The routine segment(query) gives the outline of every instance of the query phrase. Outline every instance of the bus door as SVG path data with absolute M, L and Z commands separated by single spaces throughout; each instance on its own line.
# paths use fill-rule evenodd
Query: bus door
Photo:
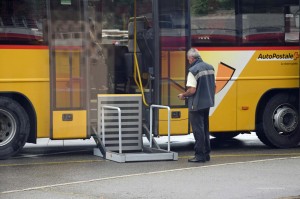
M 185 91 L 185 87 L 187 72 L 187 64 L 186 53 L 190 46 L 190 34 L 189 5 L 189 1 L 185 0 L 159 0 L 157 3 L 158 10 L 157 11 L 158 29 L 157 33 L 159 42 L 158 57 L 160 57 L 156 66 L 156 77 L 159 77 L 159 81 L 155 81 L 156 96 L 155 103 L 166 105 L 171 107 L 171 123 L 172 135 L 177 134 L 189 134 L 188 125 L 188 112 L 185 101 L 179 100 L 177 95 Z M 159 119 L 158 122 L 158 129 L 159 135 L 167 135 L 167 110 L 161 109 L 158 114 Z
M 99 62 L 99 47 L 97 50 L 97 38 L 102 36 L 98 34 L 99 24 L 99 20 L 98 13 L 101 14 L 101 0 L 88 1 L 80 0 L 48 0 L 49 30 L 50 60 L 51 66 L 50 74 L 51 84 L 51 139 L 63 139 L 86 138 L 90 136 L 90 129 L 91 115 L 90 111 L 91 107 L 90 102 L 92 99 L 96 100 L 96 95 L 92 95 L 91 90 L 99 89 L 100 86 L 92 83 L 98 74 L 97 69 L 92 69 L 94 64 L 100 67 Z

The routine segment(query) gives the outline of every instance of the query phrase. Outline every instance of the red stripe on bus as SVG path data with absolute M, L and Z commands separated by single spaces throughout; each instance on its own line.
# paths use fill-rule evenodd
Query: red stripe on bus
M 47 46 L 29 45 L 0 45 L 0 49 L 49 49 L 49 47 Z M 58 50 L 82 50 L 82 47 L 80 46 L 56 46 L 55 49 Z
M 201 50 L 212 51 L 228 51 L 247 50 L 300 50 L 300 47 L 298 46 L 272 46 L 270 47 L 194 47 L 197 49 L 201 51 Z M 50 49 L 48 48 L 50 47 L 41 45 L 42 46 L 36 45 L 0 45 L 0 49 Z M 58 49 L 70 49 L 70 47 L 64 47 L 55 47 Z M 75 49 L 81 49 L 78 47 L 71 47 Z M 167 47 L 163 46 L 166 48 L 169 48 Z
M 47 46 L 31 45 L 0 45 L 0 49 L 49 49 L 49 47 Z
M 246 50 L 244 51 L 253 50 L 300 50 L 300 47 L 298 46 L 270 46 L 268 47 L 195 47 L 197 50 L 202 51 L 229 51 Z
M 40 36 L 39 36 L 31 34 L 27 34 L 13 33 L 4 33 L 6 34 L 0 33 L 0 37 L 5 39 L 6 40 L 23 41 L 29 40 L 29 39 L 37 41 L 41 40 L 44 37 Z

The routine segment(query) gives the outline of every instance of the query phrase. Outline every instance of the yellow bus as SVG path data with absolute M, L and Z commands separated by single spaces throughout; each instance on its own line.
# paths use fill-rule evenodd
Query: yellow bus
M 96 133 L 93 129 L 97 128 L 97 94 L 111 94 L 120 95 L 141 93 L 144 101 L 143 118 L 145 128 L 149 128 L 149 105 L 154 104 L 171 106 L 171 135 L 185 135 L 191 133 L 186 102 L 178 100 L 177 95 L 184 90 L 187 72 L 186 52 L 191 47 L 197 48 L 204 60 L 215 67 L 217 84 L 215 100 L 216 104 L 210 113 L 210 131 L 213 137 L 224 139 L 231 138 L 241 133 L 247 133 L 255 131 L 262 142 L 272 147 L 284 148 L 297 146 L 300 140 L 299 123 L 299 1 L 289 0 L 272 2 L 265 0 L 252 2 L 239 0 L 216 0 L 212 1 L 190 0 L 6 0 L 0 0 L 0 160 L 14 155 L 23 148 L 26 142 L 35 143 L 38 138 L 63 139 L 89 139 Z M 167 135 L 167 111 L 158 109 L 154 115 L 154 135 L 159 136 Z

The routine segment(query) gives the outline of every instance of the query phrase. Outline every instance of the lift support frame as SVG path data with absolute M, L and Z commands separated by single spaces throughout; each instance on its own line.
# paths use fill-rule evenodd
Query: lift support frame
M 150 132 L 145 129 L 144 133 L 149 142 L 149 147 L 143 145 L 142 120 L 142 95 L 98 95 L 98 129 L 94 129 L 95 135 L 93 136 L 98 147 L 94 149 L 94 155 L 99 156 L 105 159 L 117 162 L 128 162 L 151 161 L 174 160 L 178 160 L 178 153 L 170 151 L 170 109 L 168 106 L 156 105 L 150 105 Z M 168 150 L 160 149 L 152 135 L 153 117 L 153 108 L 161 108 L 168 109 Z M 114 128 L 118 125 L 118 129 Z M 143 128 L 146 128 L 145 124 Z

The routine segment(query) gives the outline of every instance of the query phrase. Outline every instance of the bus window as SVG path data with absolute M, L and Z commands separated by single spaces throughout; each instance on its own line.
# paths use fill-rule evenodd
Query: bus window
M 274 2 L 264 0 L 262 1 L 250 1 L 242 2 L 242 44 L 255 45 L 265 44 L 272 45 L 279 45 L 284 43 L 284 27 L 285 23 L 284 18 L 284 7 L 279 3 L 274 1 Z
M 298 2 L 292 0 L 283 2 L 277 1 L 270 1 L 265 0 L 261 1 L 243 1 L 241 6 L 242 18 L 242 43 L 245 45 L 255 45 L 253 46 L 262 45 L 285 45 L 290 43 L 294 43 L 299 41 L 299 5 L 297 5 Z
M 40 1 L 32 0 L 1 0 L 0 5 L 0 44 L 23 44 L 40 45 L 44 44 L 47 40 L 43 30 L 46 25 L 46 0 L 38 0 Z
M 163 1 L 159 1 L 159 23 L 160 45 L 161 67 L 159 70 L 161 73 L 160 89 L 161 95 L 160 103 L 164 105 L 175 107 L 181 107 L 185 106 L 185 101 L 178 100 L 177 94 L 185 91 L 186 71 L 186 53 L 189 40 L 189 23 L 187 13 L 188 5 L 186 1 L 176 0 L 165 0 Z
M 201 1 L 191 1 L 191 32 L 192 46 L 196 47 L 201 46 L 213 45 L 217 43 L 219 45 L 233 45 L 237 42 L 237 38 L 235 16 L 235 6 L 234 1 L 228 0 L 216 0 L 214 1 Z
M 285 9 L 286 10 L 285 15 L 285 42 L 288 43 L 295 43 L 299 42 L 299 22 L 300 10 L 299 6 L 286 6 Z

